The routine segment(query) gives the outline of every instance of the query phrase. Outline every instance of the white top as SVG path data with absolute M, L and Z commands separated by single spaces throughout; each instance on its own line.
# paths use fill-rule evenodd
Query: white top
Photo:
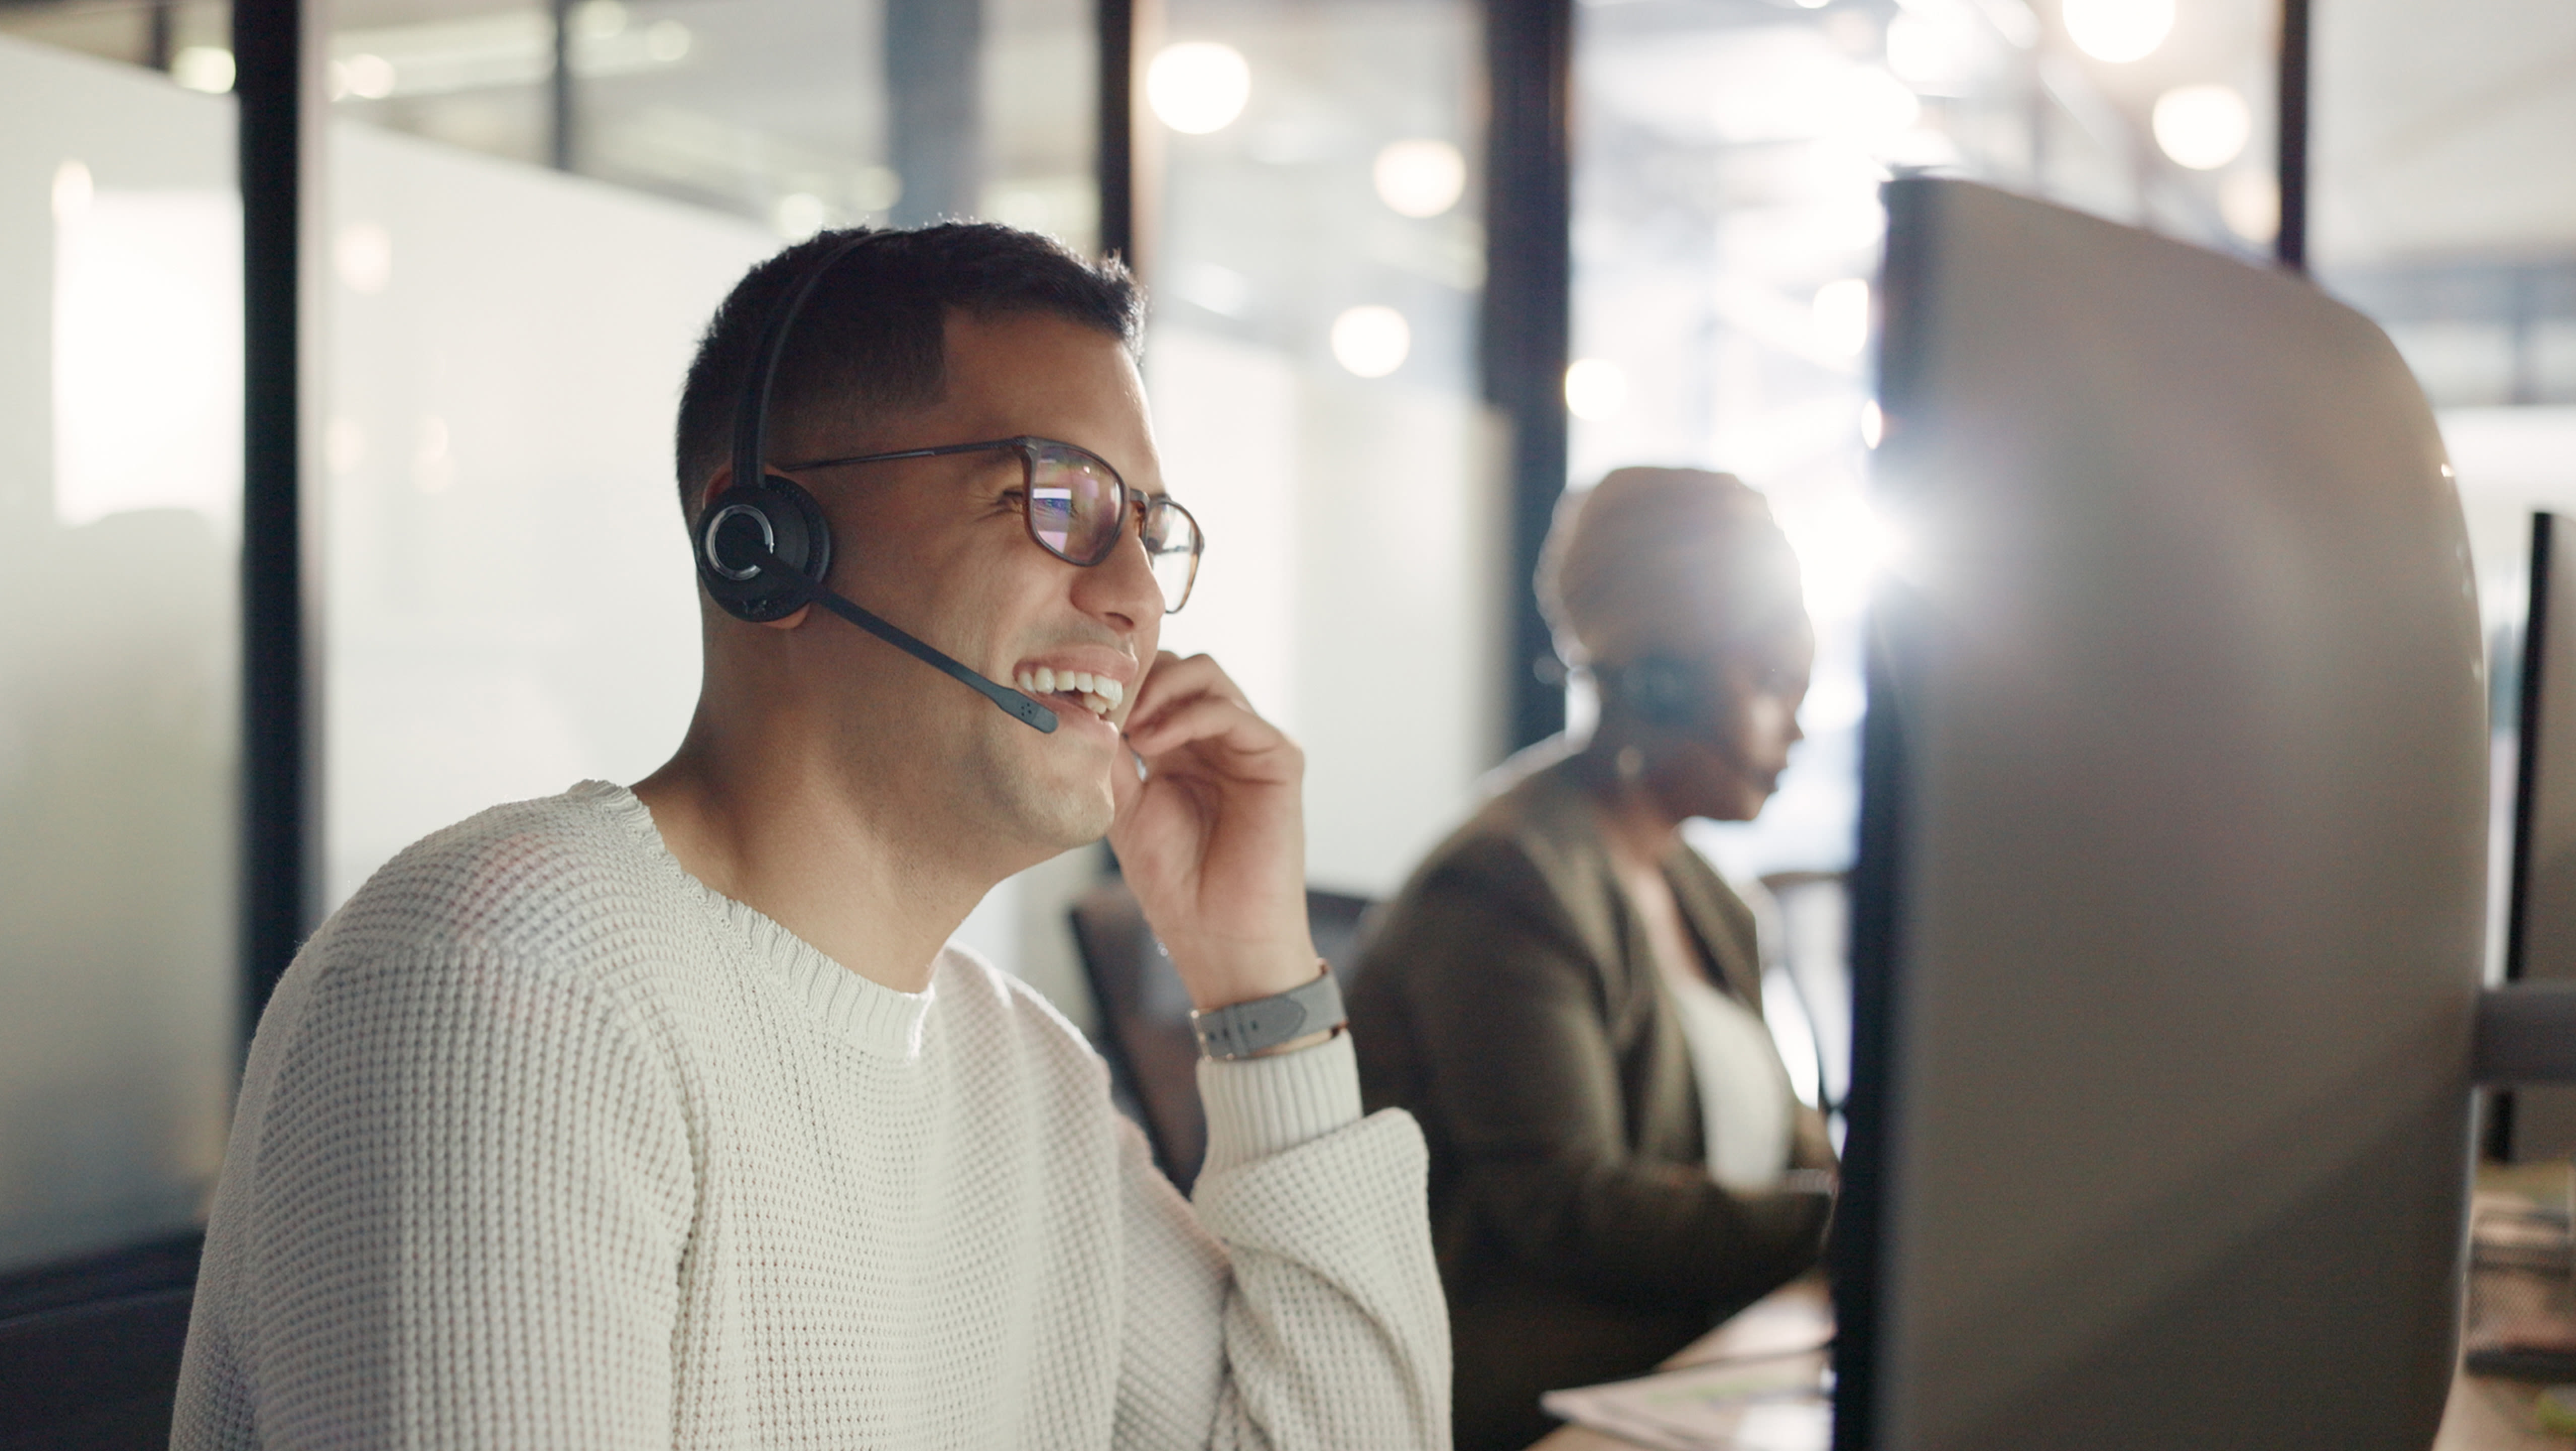
M 1663 977 L 1673 993 L 1700 1098 L 1705 1140 L 1704 1153 L 1709 1179 L 1730 1191 L 1749 1192 L 1777 1187 L 1792 1157 L 1795 1099 L 1777 1048 L 1761 1018 L 1698 973 L 1667 972 Z
M 1423 1141 L 1401 1112 L 1362 1118 L 1348 1035 L 1299 1053 L 1199 1067 L 1210 1145 L 1193 1206 L 1153 1168 L 1140 1135 L 1111 1109 L 1103 1064 L 1069 1026 L 1023 985 L 952 947 L 918 996 L 875 985 L 683 872 L 631 792 L 590 782 L 557 798 L 495 808 L 397 856 L 323 927 L 288 971 L 255 1037 L 212 1219 L 181 1380 L 173 1447 L 1445 1447 L 1449 1340 L 1426 1224 Z

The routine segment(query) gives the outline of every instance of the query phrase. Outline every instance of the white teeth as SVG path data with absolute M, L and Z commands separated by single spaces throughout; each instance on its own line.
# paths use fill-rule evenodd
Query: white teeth
M 1125 691 L 1124 685 L 1111 675 L 1069 670 L 1057 671 L 1047 666 L 1020 670 L 1014 680 L 1022 693 L 1034 696 L 1061 693 L 1076 696 L 1084 707 L 1105 718 L 1123 702 Z

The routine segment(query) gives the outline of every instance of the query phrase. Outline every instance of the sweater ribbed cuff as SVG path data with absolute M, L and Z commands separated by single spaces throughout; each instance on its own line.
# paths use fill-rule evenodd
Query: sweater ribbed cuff
M 1350 1033 L 1342 1032 L 1322 1044 L 1289 1053 L 1235 1060 L 1202 1059 L 1196 1075 L 1208 1123 L 1208 1145 L 1202 1173 L 1208 1174 L 1285 1151 L 1360 1119 L 1361 1099 Z

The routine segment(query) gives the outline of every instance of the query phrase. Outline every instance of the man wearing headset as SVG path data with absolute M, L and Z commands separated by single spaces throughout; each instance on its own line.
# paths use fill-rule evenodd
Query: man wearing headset
M 1133 354 L 1138 306 L 1126 277 L 999 226 L 819 236 L 752 270 L 715 316 L 687 380 L 677 450 L 705 603 L 703 697 L 678 754 L 632 790 L 600 783 L 484 813 L 408 849 L 324 925 L 285 977 L 256 1037 L 212 1222 L 181 1388 L 175 1446 L 1445 1446 L 1448 1337 L 1428 1240 L 1420 1133 L 1401 1112 L 1362 1118 L 1349 1038 L 1303 919 L 1299 754 L 1210 660 L 1157 654 L 1161 614 L 1184 603 L 1199 555 L 1196 525 L 1164 496 Z M 1193 1204 L 1181 1201 L 1110 1106 L 1099 1060 L 1027 989 L 943 943 L 993 882 L 1106 832 L 1198 1008 L 1211 1147 Z

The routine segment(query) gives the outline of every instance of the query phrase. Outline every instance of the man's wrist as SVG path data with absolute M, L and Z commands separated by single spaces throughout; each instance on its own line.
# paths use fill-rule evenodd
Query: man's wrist
M 1256 1059 L 1285 1056 L 1327 1043 L 1347 1030 L 1347 1024 L 1343 1023 L 1259 1050 L 1245 1056 L 1250 1059 Z
M 1201 947 L 1185 953 L 1165 942 L 1195 1011 L 1210 1012 L 1291 992 L 1313 981 L 1325 964 L 1310 942 L 1220 954 Z
M 1320 1042 L 1338 1032 L 1346 1020 L 1338 984 L 1325 960 L 1314 958 L 1306 980 L 1288 990 L 1237 1004 L 1192 1012 L 1191 1023 L 1203 1055 L 1213 1059 L 1236 1060 L 1273 1054 Z

